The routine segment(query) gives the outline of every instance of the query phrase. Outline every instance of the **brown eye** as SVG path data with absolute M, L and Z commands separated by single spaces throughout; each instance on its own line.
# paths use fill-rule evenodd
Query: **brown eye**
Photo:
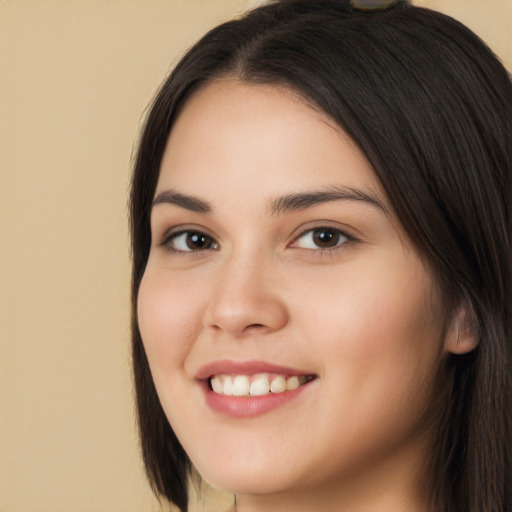
M 205 234 L 197 231 L 184 231 L 186 232 L 181 232 L 174 235 L 169 238 L 165 245 L 171 250 L 177 252 L 196 252 L 205 250 L 218 248 L 218 245 L 212 238 Z
M 191 250 L 202 250 L 211 248 L 213 244 L 213 240 L 209 237 L 201 233 L 195 232 L 187 233 L 186 241 L 187 247 Z
M 347 242 L 350 238 L 341 231 L 335 228 L 329 227 L 321 227 L 306 231 L 299 237 L 293 245 L 300 248 L 321 250 L 324 249 L 333 249 Z
M 324 248 L 328 248 L 335 247 L 339 242 L 341 237 L 341 233 L 336 230 L 328 228 L 322 228 L 320 229 L 313 230 L 312 238 L 315 244 L 319 247 Z

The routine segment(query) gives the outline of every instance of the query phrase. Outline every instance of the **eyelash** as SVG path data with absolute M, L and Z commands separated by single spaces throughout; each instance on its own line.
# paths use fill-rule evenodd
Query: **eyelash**
M 312 238 L 311 242 L 314 244 L 315 233 L 328 232 L 336 237 L 335 244 L 331 247 L 304 247 L 302 249 L 318 255 L 333 255 L 339 252 L 347 243 L 356 241 L 355 237 L 352 236 L 340 229 L 328 225 L 310 228 L 304 231 L 298 236 L 293 241 L 290 245 L 292 247 L 298 247 L 298 242 L 302 239 L 304 239 L 308 236 Z
M 214 239 L 205 233 L 194 229 L 184 229 L 179 231 L 170 233 L 165 235 L 162 241 L 159 245 L 171 253 L 182 255 L 198 255 L 203 252 L 209 250 L 218 250 L 218 244 Z M 344 239 L 340 244 L 339 240 L 333 247 L 316 247 L 298 248 L 309 252 L 316 255 L 333 255 L 339 252 L 345 244 L 356 241 L 356 238 L 340 229 L 327 225 L 306 229 L 298 235 L 288 246 L 291 247 L 297 247 L 297 242 L 307 236 L 314 236 L 314 232 L 329 231 L 337 237 Z M 178 249 L 173 246 L 177 239 L 184 235 L 192 236 L 193 235 L 206 239 L 207 247 L 200 249 L 194 249 L 188 250 Z M 187 244 L 187 239 L 183 241 Z
M 198 254 L 206 250 L 210 250 L 212 249 L 211 245 L 215 245 L 214 251 L 218 247 L 218 243 L 211 237 L 205 233 L 198 230 L 192 229 L 184 229 L 179 231 L 170 233 L 165 235 L 162 241 L 159 245 L 163 247 L 170 252 L 174 254 L 187 255 L 191 255 Z M 194 235 L 198 236 L 202 238 L 208 239 L 208 244 L 209 246 L 203 249 L 188 250 L 176 249 L 173 245 L 179 237 L 185 235 L 191 236 Z M 187 243 L 187 239 L 183 242 Z

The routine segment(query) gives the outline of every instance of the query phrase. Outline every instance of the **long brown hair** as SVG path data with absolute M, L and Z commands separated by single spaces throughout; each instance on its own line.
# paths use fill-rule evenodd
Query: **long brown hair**
M 150 211 L 164 149 L 178 111 L 183 107 L 190 95 L 216 77 L 230 75 L 249 83 L 273 84 L 291 89 L 337 122 L 353 139 L 368 158 L 406 233 L 430 266 L 452 308 L 464 303 L 472 312 L 478 333 L 478 348 L 470 354 L 448 358 L 447 379 L 426 485 L 434 511 L 503 512 L 512 508 L 511 491 L 511 278 L 511 129 L 512 87 L 508 74 L 486 45 L 464 26 L 449 17 L 402 2 L 380 12 L 360 12 L 347 1 L 288 1 L 271 3 L 212 30 L 187 53 L 161 88 L 147 116 L 136 156 L 130 201 L 133 262 L 132 294 L 133 308 L 133 364 L 141 445 L 147 473 L 154 490 L 186 512 L 188 503 L 187 486 L 191 464 L 164 414 L 156 394 L 137 323 L 136 308 L 138 290 L 151 247 Z

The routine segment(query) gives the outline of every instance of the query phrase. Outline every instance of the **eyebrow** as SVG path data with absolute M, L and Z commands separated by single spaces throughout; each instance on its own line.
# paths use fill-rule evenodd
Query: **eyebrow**
M 201 213 L 212 213 L 212 208 L 209 202 L 195 197 L 179 193 L 173 190 L 166 190 L 155 197 L 152 203 L 152 206 L 168 203 L 169 204 L 173 204 L 190 211 Z
M 368 193 L 355 188 L 339 186 L 334 186 L 318 191 L 311 191 L 289 194 L 271 200 L 270 205 L 270 209 L 273 214 L 281 214 L 303 210 L 327 202 L 345 200 L 360 201 L 375 206 L 387 214 L 387 210 L 382 202 L 372 195 Z M 160 204 L 172 204 L 190 211 L 201 213 L 211 213 L 213 209 L 210 203 L 197 197 L 180 193 L 171 189 L 158 194 L 152 202 L 152 206 Z
M 281 214 L 296 211 L 303 210 L 322 203 L 334 201 L 345 200 L 358 201 L 372 205 L 387 213 L 387 209 L 383 203 L 371 194 L 355 188 L 340 186 L 334 186 L 318 191 L 304 192 L 289 194 L 282 196 L 271 201 L 270 208 L 273 214 Z

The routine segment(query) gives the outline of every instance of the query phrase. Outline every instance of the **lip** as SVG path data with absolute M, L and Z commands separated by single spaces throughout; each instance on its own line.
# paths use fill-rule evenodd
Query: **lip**
M 219 360 L 207 364 L 201 367 L 196 375 L 205 396 L 205 403 L 212 410 L 217 413 L 234 418 L 249 418 L 264 414 L 287 404 L 300 396 L 309 389 L 311 385 L 316 379 L 310 381 L 296 389 L 279 393 L 271 393 L 261 396 L 249 396 L 239 397 L 222 395 L 212 391 L 208 384 L 208 379 L 214 375 L 224 374 L 241 375 L 253 375 L 261 373 L 278 374 L 286 376 L 300 376 L 315 375 L 314 373 L 257 360 L 240 362 L 229 360 Z
M 196 380 L 205 380 L 215 375 L 225 374 L 240 375 L 253 375 L 261 373 L 267 373 L 280 374 L 286 376 L 302 376 L 313 375 L 313 372 L 309 372 L 302 370 L 289 367 L 281 366 L 261 360 L 239 361 L 225 359 L 211 362 L 203 365 L 196 374 Z

